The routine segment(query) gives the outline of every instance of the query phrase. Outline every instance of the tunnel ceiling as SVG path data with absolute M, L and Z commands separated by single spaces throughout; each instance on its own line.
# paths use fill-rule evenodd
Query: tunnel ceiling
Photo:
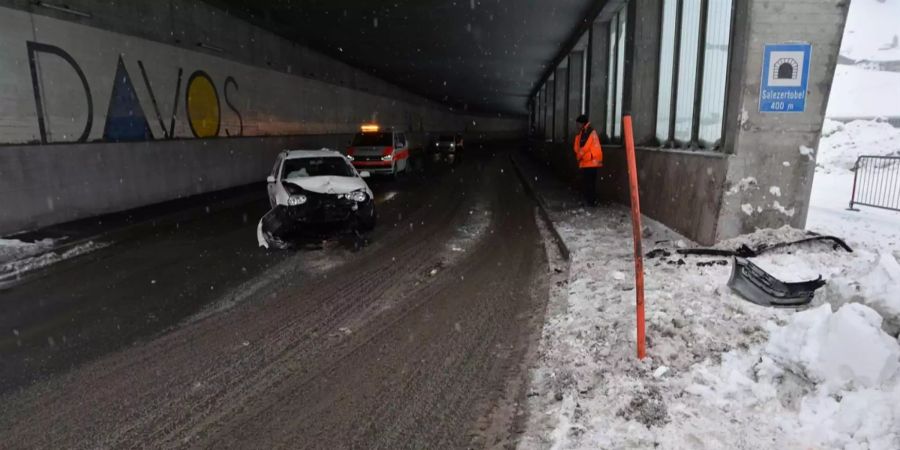
M 596 0 L 398 0 L 388 1 L 366 0 L 263 0 L 251 2 L 244 0 L 206 0 L 211 4 L 286 38 L 301 43 L 426 97 L 457 107 L 473 111 L 524 114 L 530 90 Z

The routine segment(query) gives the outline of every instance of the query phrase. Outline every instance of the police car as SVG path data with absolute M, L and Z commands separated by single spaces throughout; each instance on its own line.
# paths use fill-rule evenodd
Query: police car
M 272 209 L 261 220 L 257 230 L 258 243 L 264 247 L 274 246 L 278 248 L 286 247 L 291 238 L 307 235 L 319 236 L 339 232 L 348 232 L 356 235 L 374 228 L 377 216 L 372 192 L 364 179 L 370 175 L 367 171 L 358 172 L 347 157 L 338 152 L 327 149 L 315 150 L 286 150 L 279 154 L 267 181 L 267 190 Z
M 410 169 L 410 144 L 405 133 L 391 129 L 383 130 L 377 124 L 366 124 L 361 126 L 360 132 L 355 134 L 347 151 L 347 155 L 357 169 L 369 171 L 374 174 L 397 175 L 406 172 Z

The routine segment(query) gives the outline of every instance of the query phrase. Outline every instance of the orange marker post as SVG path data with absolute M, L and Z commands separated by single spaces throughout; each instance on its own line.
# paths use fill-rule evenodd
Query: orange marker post
M 644 299 L 644 278 L 642 248 L 642 234 L 641 217 L 639 201 L 639 191 L 632 123 L 631 115 L 623 115 L 623 127 L 629 180 L 632 216 L 635 263 L 636 292 L 637 354 L 639 359 L 645 358 L 645 322 Z

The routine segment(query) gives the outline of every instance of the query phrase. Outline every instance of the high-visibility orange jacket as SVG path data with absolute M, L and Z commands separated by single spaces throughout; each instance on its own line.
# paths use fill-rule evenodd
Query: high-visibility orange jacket
M 587 122 L 583 127 L 574 140 L 574 150 L 579 168 L 595 168 L 602 167 L 602 163 L 603 157 L 602 150 L 598 136 L 595 130 Z

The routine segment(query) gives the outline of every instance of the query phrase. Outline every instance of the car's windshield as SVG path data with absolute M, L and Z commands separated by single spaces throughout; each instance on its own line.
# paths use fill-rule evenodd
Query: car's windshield
M 346 177 L 355 176 L 354 171 L 346 161 L 340 157 L 320 157 L 316 158 L 299 158 L 289 159 L 285 161 L 281 179 L 321 176 L 344 176 Z
M 447 142 L 450 141 L 453 141 L 453 137 L 451 136 L 443 135 L 438 138 L 439 141 Z
M 393 145 L 391 132 L 381 132 L 379 133 L 359 133 L 354 136 L 352 143 L 353 146 L 389 146 Z

